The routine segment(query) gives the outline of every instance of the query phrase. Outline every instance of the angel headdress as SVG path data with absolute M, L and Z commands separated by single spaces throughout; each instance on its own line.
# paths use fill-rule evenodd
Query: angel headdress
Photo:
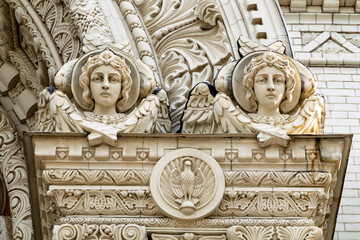
M 324 124 L 325 112 L 324 97 L 314 93 L 315 89 L 315 83 L 313 75 L 306 67 L 299 62 L 278 52 L 270 51 L 275 47 L 270 45 L 266 51 L 264 47 L 258 51 L 249 52 L 239 60 L 226 64 L 219 72 L 214 82 L 214 86 L 207 83 L 201 83 L 194 87 L 190 93 L 188 102 L 182 118 L 182 133 L 258 133 L 258 138 L 260 145 L 277 144 L 286 145 L 290 138 L 287 134 L 315 134 L 322 133 Z M 280 47 L 276 49 L 284 50 Z
M 110 145 L 115 145 L 118 132 L 127 133 L 132 132 L 137 133 L 170 132 L 170 122 L 168 114 L 168 103 L 167 96 L 164 90 L 156 89 L 156 81 L 153 73 L 145 64 L 131 56 L 106 49 L 102 51 L 90 52 L 77 60 L 73 60 L 65 64 L 55 76 L 55 88 L 47 88 L 40 93 L 38 118 L 40 131 L 75 132 L 89 132 L 88 138 L 91 146 L 104 142 Z

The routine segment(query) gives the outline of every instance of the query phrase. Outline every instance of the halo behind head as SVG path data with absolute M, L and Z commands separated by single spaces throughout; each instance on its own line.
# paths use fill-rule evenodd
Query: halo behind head
M 107 49 L 103 50 L 96 50 L 88 53 L 81 57 L 75 64 L 72 72 L 71 87 L 74 97 L 79 106 L 83 109 L 87 111 L 91 111 L 93 107 L 84 100 L 83 95 L 84 89 L 80 85 L 79 81 L 83 70 L 82 68 L 91 57 L 97 56 L 98 60 L 106 64 L 111 64 L 109 63 L 115 59 L 115 55 L 121 57 L 125 62 L 128 67 L 130 67 L 132 84 L 128 93 L 128 98 L 118 106 L 118 112 L 124 112 L 128 110 L 133 107 L 139 97 L 140 79 L 138 71 L 134 63 L 125 54 L 117 52 Z
M 298 71 L 295 66 L 287 56 L 278 53 L 266 51 L 259 51 L 250 53 L 241 59 L 236 66 L 233 72 L 232 80 L 232 84 L 233 94 L 236 100 L 241 107 L 246 111 L 252 113 L 256 113 L 256 108 L 249 101 L 248 96 L 247 98 L 248 91 L 243 82 L 245 75 L 246 75 L 244 70 L 249 67 L 249 63 L 255 64 L 257 60 L 266 62 L 266 66 L 273 66 L 276 59 L 285 60 L 283 61 L 285 65 L 288 64 L 291 69 L 295 69 L 294 78 L 294 87 L 292 91 L 291 97 L 285 98 L 286 103 L 281 105 L 282 113 L 287 113 L 294 109 L 297 104 L 298 104 L 301 92 L 301 79 Z M 272 58 L 274 61 L 273 63 Z

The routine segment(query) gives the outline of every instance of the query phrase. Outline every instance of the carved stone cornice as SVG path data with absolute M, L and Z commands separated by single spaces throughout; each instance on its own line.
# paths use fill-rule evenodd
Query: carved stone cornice
M 94 224 L 99 226 L 103 224 L 136 224 L 147 227 L 148 234 L 171 234 L 174 229 L 183 228 L 178 235 L 190 233 L 201 236 L 206 230 L 210 236 L 222 236 L 230 226 L 242 226 L 250 231 L 250 226 L 272 227 L 274 233 L 292 234 L 296 232 L 305 236 L 317 235 L 317 230 L 296 229 L 278 230 L 276 226 L 289 227 L 318 227 L 324 235 L 332 228 L 340 194 L 343 176 L 351 140 L 351 135 L 329 135 L 307 136 L 290 135 L 291 141 L 287 147 L 276 145 L 259 148 L 256 136 L 252 134 L 202 135 L 160 135 L 136 134 L 119 134 L 116 145 L 112 147 L 107 145 L 89 146 L 85 134 L 77 133 L 26 133 L 25 137 L 32 166 L 31 174 L 36 177 L 36 187 L 39 191 L 38 198 L 43 199 L 45 207 L 41 209 L 43 215 L 49 221 L 54 218 L 54 224 Z M 181 214 L 170 214 L 159 199 L 164 199 L 171 208 L 180 210 Z M 214 195 L 221 195 L 218 205 L 213 208 L 208 203 Z M 224 188 L 215 187 L 214 178 L 219 179 L 224 178 Z M 100 215 L 107 215 L 103 218 L 95 218 Z M 85 215 L 83 219 L 74 215 Z M 205 212 L 197 216 L 203 208 Z

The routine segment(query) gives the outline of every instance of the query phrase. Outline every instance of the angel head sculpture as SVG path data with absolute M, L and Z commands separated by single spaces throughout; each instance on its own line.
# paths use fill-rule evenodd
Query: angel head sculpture
M 269 51 L 252 59 L 249 64 L 245 67 L 244 71 L 245 75 L 243 79 L 243 85 L 246 92 L 245 96 L 253 111 L 260 115 L 275 116 L 287 111 L 289 104 L 292 100 L 296 82 L 296 70 L 295 66 L 291 65 L 289 61 L 282 56 L 273 52 Z
M 140 133 L 168 132 L 171 124 L 167 110 L 167 96 L 164 90 L 160 89 L 155 90 L 156 84 L 154 72 L 138 59 L 121 51 L 107 49 L 103 50 L 97 50 L 86 54 L 80 58 L 66 63 L 55 76 L 55 90 L 49 92 L 49 88 L 43 90 L 40 95 L 39 108 L 39 131 L 75 132 L 88 132 L 89 145 L 97 145 L 103 143 L 115 146 L 117 139 L 117 133 L 127 133 L 131 132 Z
M 121 57 L 116 55 L 110 50 L 107 49 L 96 56 L 90 57 L 82 68 L 82 74 L 80 75 L 79 84 L 83 89 L 82 98 L 87 105 L 92 109 L 95 114 L 110 115 L 118 113 L 116 112 L 121 112 L 121 107 L 128 99 L 130 90 L 132 85 L 132 81 L 129 68 Z
M 257 133 L 257 137 L 261 147 L 270 144 L 280 144 L 286 146 L 291 138 L 287 134 L 317 134 L 323 131 L 325 111 L 325 102 L 322 96 L 314 93 L 316 84 L 312 72 L 298 61 L 279 52 L 273 51 L 263 45 L 262 50 L 249 52 L 237 61 L 226 64 L 219 72 L 213 86 L 207 83 L 200 83 L 191 91 L 187 105 L 182 118 L 182 133 Z

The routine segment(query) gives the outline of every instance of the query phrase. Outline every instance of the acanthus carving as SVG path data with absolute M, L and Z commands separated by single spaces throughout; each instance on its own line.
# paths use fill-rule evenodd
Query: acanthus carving
M 12 222 L 12 233 L 13 239 L 33 239 L 33 233 L 30 204 L 26 165 L 21 144 L 15 131 L 9 120 L 5 115 L 5 111 L 0 106 L 0 163 L 1 171 L 4 175 L 4 180 L 9 197 Z
M 227 186 L 242 186 L 240 187 L 249 186 L 288 186 L 324 186 L 326 190 L 328 188 L 331 182 L 332 176 L 330 173 L 320 172 L 294 172 L 290 171 L 286 172 L 266 171 L 224 171 L 225 180 Z
M 8 53 L 11 49 L 13 45 L 12 40 L 11 23 L 10 18 L 11 20 L 10 13 L 10 9 L 8 5 L 6 4 L 4 0 L 1 0 L 0 3 L 0 54 L 0 58 L 3 62 L 9 60 L 9 55 Z M 2 64 L 0 60 L 0 68 Z
M 261 219 L 251 218 L 253 219 L 245 218 L 209 218 L 198 220 L 179 220 L 175 219 L 158 217 L 152 218 L 139 217 L 127 218 L 117 218 L 104 217 L 100 218 L 80 217 L 64 217 L 59 219 L 60 224 L 98 224 L 96 225 L 105 224 L 139 224 L 148 227 L 166 227 L 189 228 L 227 228 L 235 225 L 240 226 L 296 226 L 300 227 L 309 226 L 313 226 L 314 222 L 310 219 L 279 219 L 273 218 Z
M 63 0 L 64 2 L 69 8 L 73 22 L 74 22 L 83 44 L 82 51 L 87 52 L 98 49 L 101 49 L 110 44 L 114 42 L 114 40 L 104 15 L 97 1 L 95 0 L 86 1 L 76 0 Z
M 226 240 L 226 236 L 224 235 L 219 235 L 215 236 L 213 235 L 196 235 L 192 233 L 184 233 L 183 235 L 179 235 L 159 234 L 152 234 L 151 236 L 152 240 Z
M 260 239 L 265 240 L 269 240 L 273 239 L 274 229 L 275 228 L 271 226 L 267 227 L 257 226 L 245 226 L 247 227 L 241 226 L 232 226 L 234 227 L 230 227 L 227 231 L 227 239 L 232 240 L 256 240 Z
M 296 227 L 290 226 L 288 227 L 276 227 L 277 237 L 278 235 L 279 240 L 318 240 L 322 239 L 323 233 L 322 235 L 323 231 L 320 228 L 316 227 Z
M 67 62 L 72 59 L 79 57 L 81 44 L 75 27 L 71 21 L 69 14 L 69 9 L 61 4 L 60 1 L 50 0 L 43 1 L 37 0 L 31 0 L 32 4 L 39 14 L 46 25 L 49 31 L 52 35 L 55 42 L 58 48 L 64 62 Z
M 227 229 L 227 239 L 232 240 L 256 240 L 260 239 L 267 240 L 275 239 L 284 240 L 318 240 L 322 239 L 322 230 L 317 227 L 294 227 L 290 226 L 286 227 L 276 227 L 268 226 L 270 227 L 256 226 L 233 226 Z
M 54 56 L 52 55 L 57 53 L 51 51 L 47 45 L 47 43 L 38 28 L 34 23 L 33 19 L 26 10 L 24 6 L 17 0 L 8 0 L 12 9 L 13 9 L 16 20 L 19 24 L 20 36 L 20 43 L 26 53 L 34 66 L 36 70 L 36 77 L 40 83 L 44 86 L 42 87 L 52 84 L 53 80 L 59 64 L 62 64 L 57 60 L 58 55 Z M 22 35 L 23 31 L 26 35 Z
M 216 211 L 216 215 L 223 216 L 232 216 L 243 217 L 247 216 L 258 217 L 268 217 L 272 216 L 279 217 L 285 216 L 290 217 L 302 217 L 313 218 L 316 224 L 320 226 L 323 222 L 325 217 L 326 204 L 328 198 L 327 194 L 321 191 L 255 191 L 241 190 L 237 191 L 234 190 L 226 192 L 224 197 L 219 207 Z
M 25 54 L 21 49 L 15 49 L 15 51 L 10 51 L 9 54 L 11 61 L 18 70 L 20 74 L 20 79 L 24 80 L 25 84 L 26 85 L 24 86 L 29 88 L 36 94 L 40 93 L 44 86 L 42 84 L 36 76 L 36 69 L 28 59 Z
M 173 132 L 179 128 L 179 122 L 187 96 L 191 88 L 197 83 L 201 81 L 206 81 L 211 83 L 215 73 L 215 69 L 228 61 L 231 56 L 229 44 L 219 12 L 214 1 L 190 0 L 192 1 L 163 1 L 157 0 L 145 1 L 136 1 L 136 5 L 141 15 L 149 33 L 157 56 L 163 79 L 161 85 L 168 92 L 170 103 L 170 110 L 173 122 Z
M 107 225 L 93 225 L 82 224 L 84 225 L 76 224 L 72 225 L 68 224 L 60 225 L 55 234 L 54 240 L 73 239 L 75 240 L 86 239 L 101 240 L 105 239 L 124 240 L 142 240 L 146 239 L 146 231 L 145 227 L 134 224 L 124 225 L 113 225 L 115 224 Z
M 53 170 L 47 170 L 43 171 L 43 178 L 44 182 L 48 185 L 52 184 L 73 185 L 86 185 L 84 184 L 93 185 L 99 185 L 97 184 L 106 185 L 148 185 L 149 183 L 151 171 L 149 170 L 75 170 L 55 169 Z
M 155 215 L 159 214 L 159 210 L 155 205 L 148 190 L 94 190 L 72 189 L 56 189 L 48 191 L 47 196 L 50 197 L 50 201 L 54 201 L 55 207 L 56 211 L 63 215 L 85 214 L 88 215 L 100 214 L 115 215 L 123 214 L 130 215 L 137 215 L 141 214 L 148 215 Z

